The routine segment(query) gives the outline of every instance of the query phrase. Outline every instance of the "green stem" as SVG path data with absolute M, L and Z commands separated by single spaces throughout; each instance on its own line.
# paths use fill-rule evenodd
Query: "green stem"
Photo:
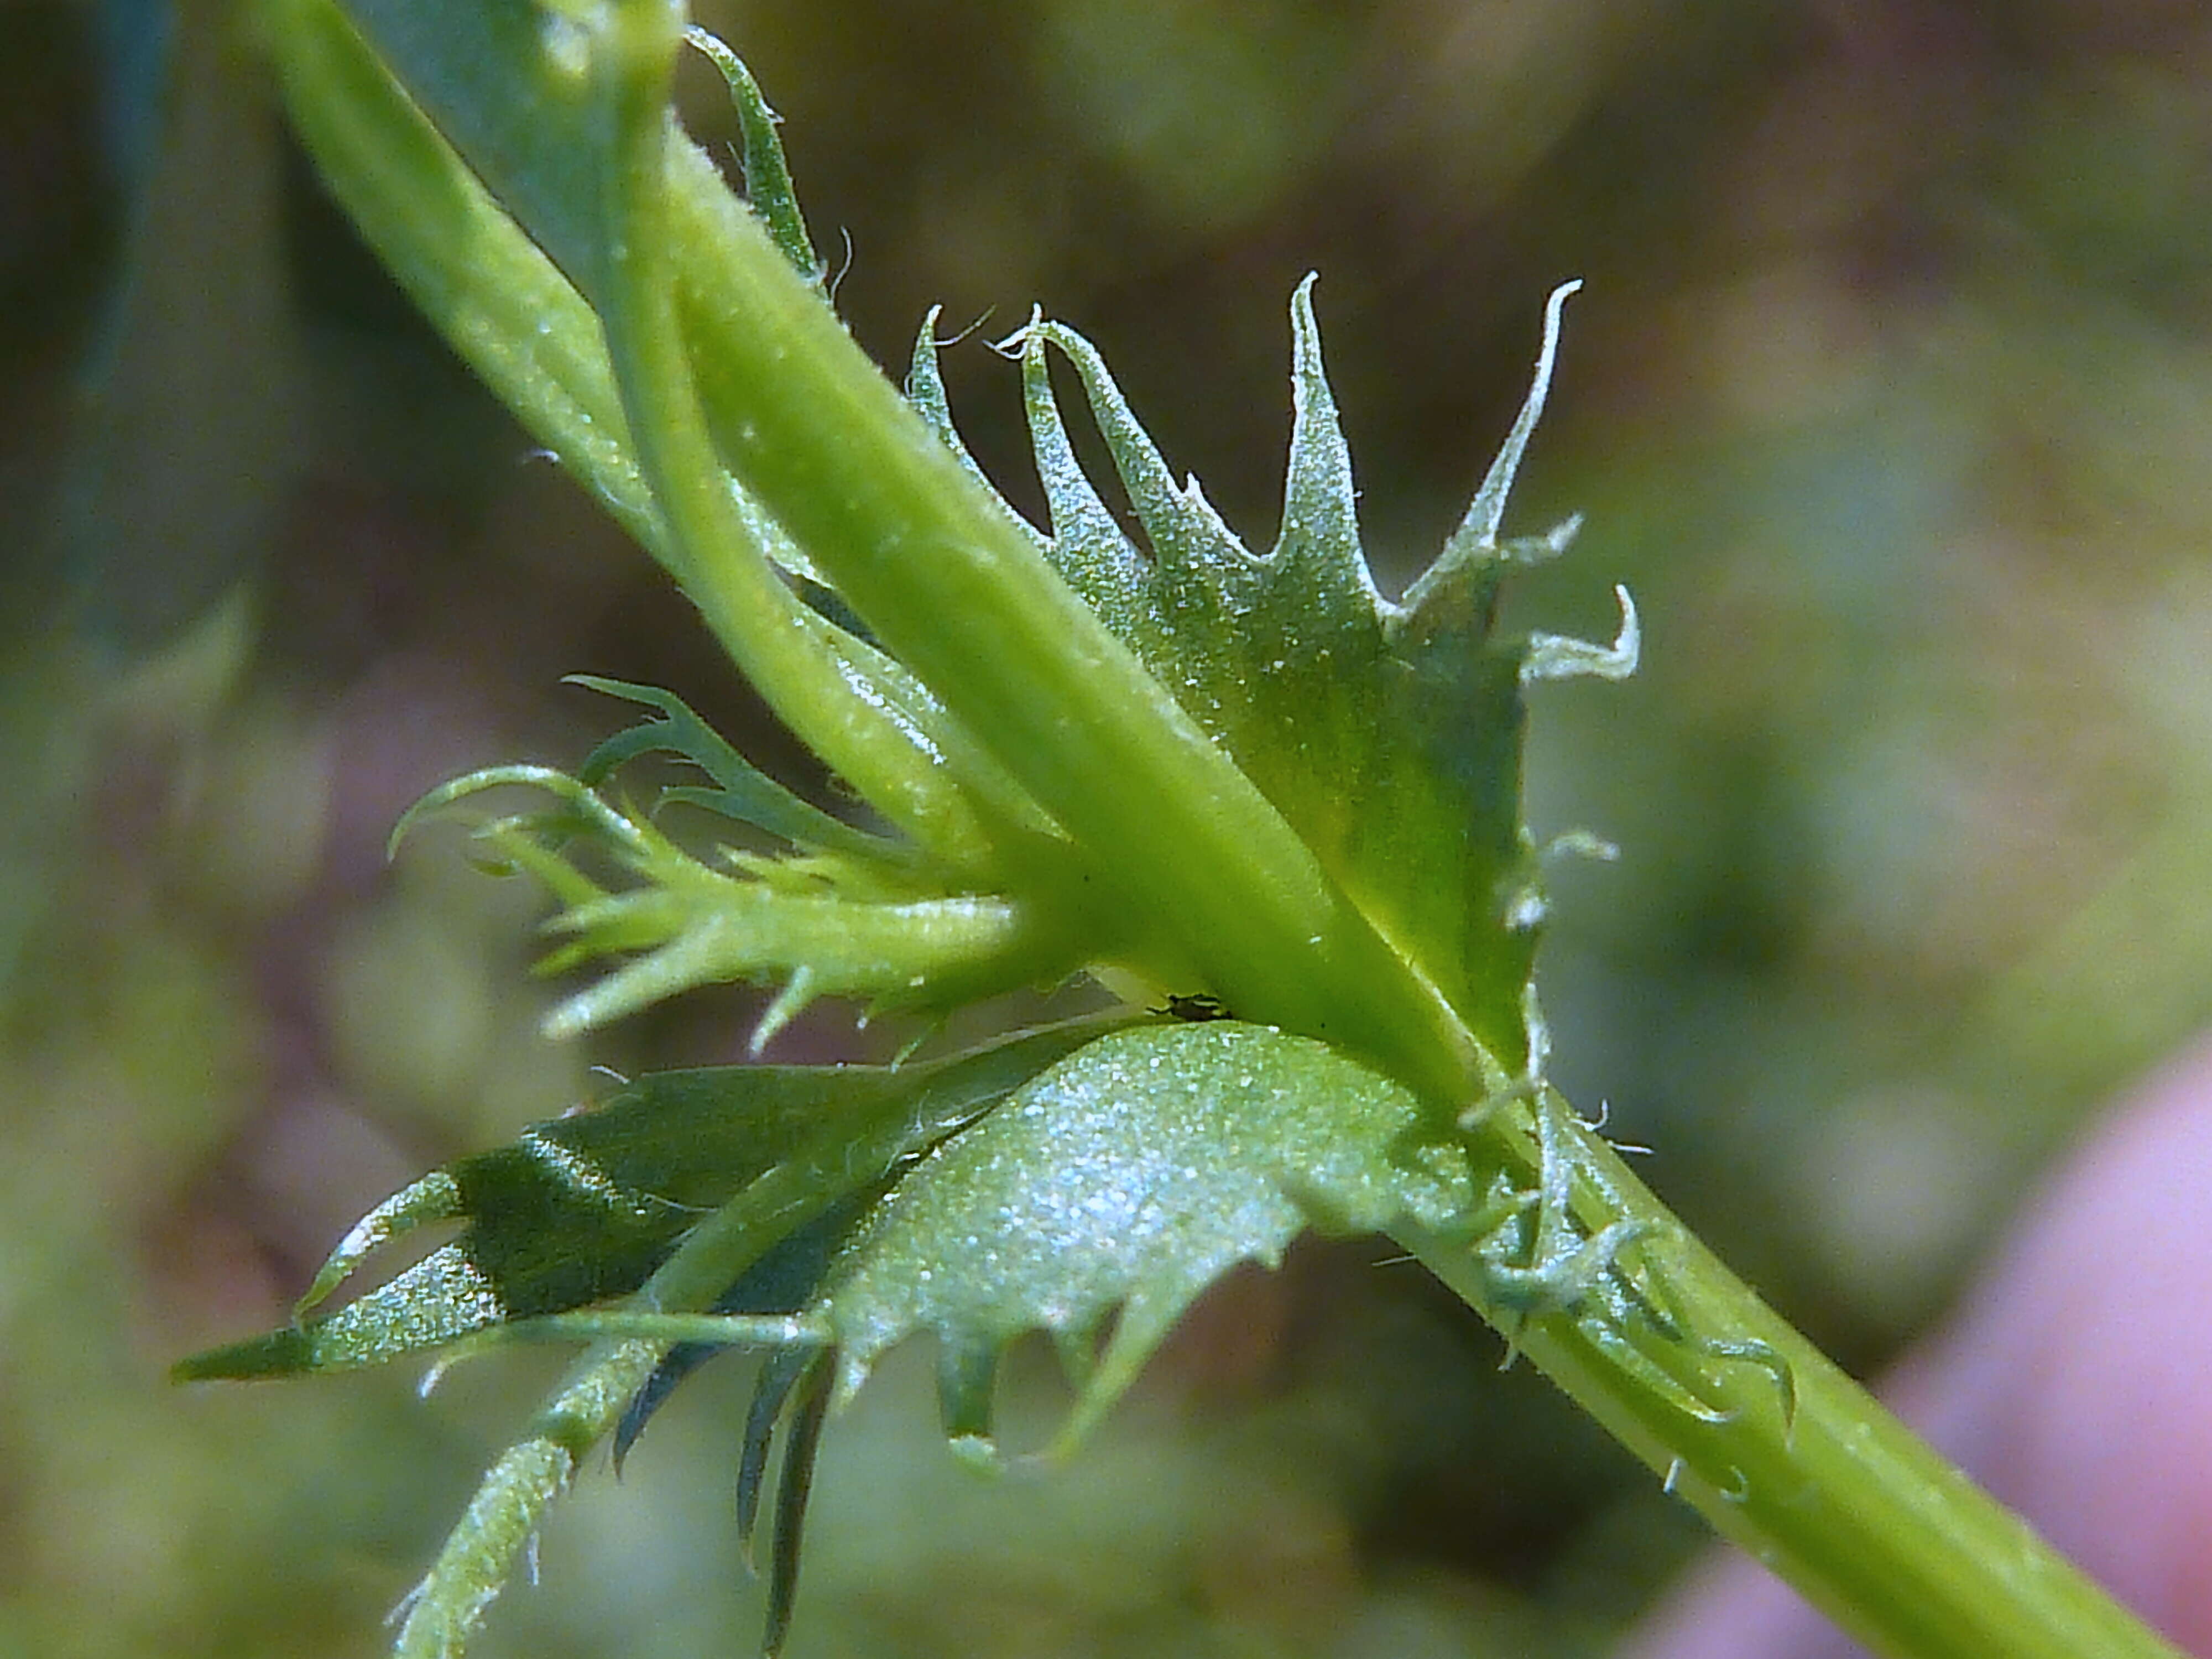
M 1655 1290 L 1675 1330 L 1635 1329 L 1588 1307 L 1519 1316 L 1494 1302 L 1495 1284 L 1466 1238 L 1401 1225 L 1394 1237 L 1711 1522 L 1874 1650 L 1928 1659 L 2180 1659 L 2179 1655 L 1820 1353 L 1719 1261 L 1651 1194 L 1598 1135 L 1574 1125 L 1577 1228 L 1588 1237 L 1621 1220 L 1643 1228 L 1623 1263 Z
M 1112 873 L 1133 913 L 1175 927 L 1175 945 L 1239 1014 L 1365 1053 L 1429 1094 L 1464 1100 L 1479 1087 L 1468 1040 L 1439 994 L 1384 945 L 1271 805 L 1048 564 L 859 348 L 688 143 L 671 155 L 671 223 L 698 389 L 726 464 L 814 556 L 858 612 L 1079 845 L 1117 849 Z
M 1480 1054 L 1434 987 L 1388 948 L 1264 798 L 1055 574 L 872 365 L 694 147 L 677 138 L 632 153 L 615 217 L 641 210 L 658 222 L 647 263 L 593 283 L 629 292 L 609 324 L 625 370 L 628 416 L 589 307 L 495 207 L 323 0 L 271 0 L 290 104 L 349 209 L 462 352 L 690 586 L 724 637 L 741 641 L 787 601 L 719 498 L 724 466 L 802 544 L 890 647 L 1079 847 L 1109 849 L 1117 910 L 1170 933 L 1166 945 L 1243 1014 L 1368 1054 L 1449 1109 L 1480 1092 Z M 1589 1241 L 1624 1220 L 1642 1229 L 1620 1270 L 1647 1290 L 1656 1310 L 1642 1325 L 1567 1297 L 1526 1314 L 1498 1302 L 1498 1279 L 1470 1237 L 1403 1229 L 1402 1242 L 1705 1514 L 1868 1640 L 1921 1658 L 2172 1659 L 2160 1643 L 1872 1402 L 1705 1251 L 1592 1133 L 1574 1128 L 1573 1231 Z M 480 1493 L 407 1622 L 401 1652 L 428 1655 L 472 1626 L 544 1507 L 653 1366 L 660 1346 L 628 1341 L 593 1351 Z M 676 1312 L 703 1307 L 736 1277 L 758 1239 L 725 1212 L 693 1235 L 648 1286 L 649 1306 Z M 1540 1137 L 1503 1114 L 1482 1148 L 1522 1188 L 1541 1181 Z M 633 64 L 640 108 L 657 108 L 672 37 L 664 17 Z M 627 428 L 641 416 L 647 457 L 660 498 L 645 486 Z M 921 786 L 904 753 L 885 758 L 885 778 Z M 646 386 L 678 389 L 679 403 L 640 401 Z
M 987 836 L 932 746 L 907 720 L 854 698 L 827 624 L 804 608 L 771 569 L 756 531 L 711 459 L 681 495 L 657 494 L 643 467 L 659 451 L 633 433 L 599 316 L 550 258 L 508 216 L 365 46 L 351 22 L 330 0 L 266 0 L 263 9 L 292 118 L 350 216 L 439 331 L 531 432 L 690 591 L 712 629 L 784 720 L 809 745 L 924 845 L 963 868 L 982 861 Z M 703 567 L 687 552 L 709 536 L 719 556 Z

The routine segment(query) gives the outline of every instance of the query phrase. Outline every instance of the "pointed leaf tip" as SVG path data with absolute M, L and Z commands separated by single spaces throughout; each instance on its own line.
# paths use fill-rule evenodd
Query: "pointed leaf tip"
M 1010 359 L 1019 359 L 1033 338 L 1047 330 L 1041 305 L 1033 303 L 1028 320 L 1000 340 L 989 343 L 991 350 Z
M 1547 301 L 1542 341 L 1531 385 L 1514 422 L 1460 525 L 1448 542 L 1437 567 L 1443 568 L 1496 549 L 1509 497 L 1528 444 L 1546 408 L 1562 334 L 1564 303 L 1583 286 L 1581 279 L 1573 279 L 1557 286 Z
M 179 1383 L 208 1381 L 243 1381 L 297 1376 L 315 1369 L 313 1344 L 306 1331 L 289 1327 L 179 1360 L 169 1370 L 170 1381 Z
M 1271 562 L 1304 567 L 1338 604 L 1368 615 L 1381 608 L 1361 544 L 1352 459 L 1324 364 L 1320 329 L 1311 298 L 1317 276 L 1310 272 L 1294 291 L 1291 301 L 1293 426 L 1285 479 L 1281 526 Z
M 995 487 L 963 439 L 953 416 L 939 360 L 940 351 L 981 325 L 981 317 L 950 339 L 939 337 L 936 328 L 944 311 L 942 305 L 932 305 L 918 331 L 910 359 L 905 389 L 908 399 L 951 453 L 964 472 L 995 500 L 1001 500 Z M 1009 516 L 1037 542 L 1027 522 L 1009 509 Z
M 743 148 L 741 157 L 748 202 L 767 228 L 776 246 L 804 280 L 818 289 L 823 288 L 825 270 L 805 225 L 777 130 L 781 119 L 769 106 L 757 82 L 740 58 L 719 39 L 695 24 L 684 28 L 684 41 L 709 59 L 724 79 L 738 122 Z
M 761 1015 L 748 1041 L 748 1054 L 757 1059 L 771 1042 L 815 999 L 815 973 L 811 966 L 802 963 L 793 971 L 787 981 Z

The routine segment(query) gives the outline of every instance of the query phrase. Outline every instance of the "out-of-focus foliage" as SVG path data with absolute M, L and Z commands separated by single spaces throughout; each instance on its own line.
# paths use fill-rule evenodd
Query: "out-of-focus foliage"
M 1449 527 L 1523 387 L 1531 317 L 1554 280 L 1588 279 L 1522 507 L 1529 525 L 1587 509 L 1581 566 L 1627 580 L 1645 615 L 1645 672 L 1632 693 L 1552 690 L 1532 735 L 1536 830 L 1594 824 L 1626 849 L 1619 866 L 1560 869 L 1543 974 L 1559 1081 L 1659 1151 L 1651 1177 L 1713 1243 L 1843 1358 L 1871 1364 L 1927 1316 L 2040 1160 L 2103 1096 L 2212 1012 L 2212 25 L 2187 9 L 2087 3 L 1668 10 L 1618 0 L 1478 5 L 973 4 L 705 7 L 779 105 L 823 244 L 854 240 L 839 303 L 879 359 L 897 362 L 924 307 L 1017 322 L 1034 298 L 1101 343 L 1152 428 L 1249 537 L 1267 538 L 1281 450 L 1249 416 L 1282 400 L 1279 295 L 1318 267 L 1370 548 L 1407 573 Z M 583 1066 L 733 1060 L 757 1010 L 737 997 L 654 1014 L 581 1054 L 532 1035 L 552 993 L 523 978 L 529 895 L 474 878 L 428 838 L 383 867 L 384 832 L 422 787 L 494 753 L 573 763 L 603 716 L 571 669 L 672 685 L 725 732 L 757 718 L 678 601 L 428 343 L 295 165 L 266 204 L 278 233 L 187 239 L 121 286 L 134 225 L 254 225 L 272 131 L 243 119 L 164 173 L 142 159 L 196 106 L 155 103 L 89 6 L 26 0 L 0 11 L 0 1653 L 364 1653 L 501 1432 L 544 1380 L 520 1364 L 459 1374 L 426 1404 L 384 1376 L 287 1390 L 173 1394 L 159 1379 L 177 1353 L 275 1322 L 352 1217 L 420 1170 L 597 1093 Z M 951 1463 L 915 1402 L 927 1355 L 895 1357 L 824 1453 L 805 1622 L 793 1653 L 1584 1651 L 1695 1535 L 1640 1477 L 1417 1274 L 1332 1244 L 1203 1304 L 1127 1415 L 1053 1480 L 981 1484 Z M 712 1651 L 754 1624 L 726 1561 L 735 1367 L 671 1407 L 621 1486 L 592 1479 L 545 1538 L 543 1589 L 509 1599 L 484 1651 L 578 1656 Z M 974 343 L 944 356 L 969 441 L 1014 489 L 1027 473 L 1014 378 Z M 1523 624 L 1611 632 L 1589 582 L 1532 580 L 1513 599 Z M 821 1008 L 779 1038 L 780 1059 L 887 1052 Z M 190 0 L 179 41 L 230 49 L 227 7 Z M 222 50 L 179 52 L 235 103 L 252 76 Z M 820 781 L 771 735 L 746 745 L 802 789 Z M 694 65 L 696 126 L 725 118 L 712 70 Z M 1025 1384 L 1041 1425 L 1063 1406 L 1041 1365 Z M 258 572 L 233 611 L 201 608 L 241 571 Z M 239 412 L 294 410 L 275 437 Z

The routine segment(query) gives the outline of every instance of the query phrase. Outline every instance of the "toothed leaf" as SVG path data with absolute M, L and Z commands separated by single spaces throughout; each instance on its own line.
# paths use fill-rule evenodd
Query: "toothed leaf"
M 945 1012 L 984 997 L 1065 978 L 1082 964 L 1079 947 L 1030 905 L 960 886 L 957 876 L 907 844 L 850 829 L 755 771 L 678 698 L 650 689 L 586 678 L 581 682 L 661 708 L 666 715 L 603 742 L 577 778 L 542 766 L 495 767 L 448 782 L 409 810 L 394 840 L 418 821 L 489 789 L 520 784 L 551 793 L 554 808 L 483 821 L 474 832 L 497 868 L 535 875 L 563 906 L 544 927 L 558 942 L 538 966 L 556 974 L 616 954 L 632 958 L 556 1006 L 544 1022 L 550 1035 L 573 1036 L 706 983 L 741 982 L 782 986 L 752 1039 L 755 1051 L 815 996 L 859 997 L 874 1010 Z M 615 805 L 591 785 L 623 761 L 654 749 L 682 755 L 717 781 L 715 791 L 679 787 L 662 793 L 821 850 L 769 858 L 726 848 L 695 858 L 642 812 Z M 638 884 L 612 891 L 583 867 L 587 854 L 615 866 Z
M 1034 1032 L 953 1060 L 896 1067 L 720 1067 L 658 1073 L 628 1085 L 602 1105 L 532 1127 L 507 1146 L 459 1160 L 421 1179 L 371 1213 L 338 1248 L 300 1308 L 304 1315 L 376 1249 L 434 1221 L 463 1221 L 462 1237 L 337 1312 L 186 1359 L 176 1370 L 180 1378 L 267 1377 L 373 1365 L 516 1321 L 574 1310 L 634 1291 L 685 1235 L 770 1171 L 799 1167 L 823 1172 L 761 1226 L 757 1256 L 844 1196 L 876 1183 L 895 1165 L 967 1124 L 1037 1072 L 1097 1035 L 1095 1023 Z M 771 1297 L 795 1307 L 810 1287 L 802 1284 Z
M 1351 463 L 1323 368 L 1310 277 L 1292 298 L 1294 426 L 1280 533 L 1267 556 L 1253 556 L 1219 520 L 1193 481 L 1180 487 L 1091 345 L 1065 325 L 1035 320 L 1017 336 L 1036 461 L 1046 490 L 1054 563 L 1281 812 L 1372 923 L 1443 992 L 1500 1062 L 1517 1071 L 1530 1059 L 1523 1010 L 1542 907 L 1534 843 L 1520 819 L 1524 681 L 1571 672 L 1623 673 L 1634 664 L 1633 617 L 1615 648 L 1495 631 L 1497 581 L 1527 551 L 1498 538 L 1507 493 L 1540 408 L 1556 341 L 1559 297 L 1550 309 L 1537 385 L 1457 534 L 1402 608 L 1375 590 L 1360 544 Z M 1146 560 L 1079 466 L 1048 374 L 1048 347 L 1069 359 L 1151 549 Z M 1528 545 L 1556 553 L 1563 536 Z
M 850 1395 L 883 1352 L 911 1333 L 933 1332 L 945 1357 L 947 1431 L 973 1441 L 985 1435 L 993 1363 L 1011 1341 L 1033 1329 L 1070 1340 L 1079 1353 L 1113 1322 L 1059 1442 L 1070 1444 L 1120 1396 L 1188 1304 L 1220 1274 L 1245 1260 L 1271 1264 L 1308 1224 L 1341 1233 L 1375 1231 L 1407 1216 L 1438 1221 L 1458 1212 L 1468 1199 L 1468 1179 L 1455 1136 L 1417 1096 L 1322 1044 L 1265 1028 L 1224 1021 L 1135 1028 L 1101 1038 L 1036 1076 L 971 1130 L 940 1146 L 902 1178 L 852 1239 L 812 1313 L 838 1345 L 841 1394 Z
M 568 682 L 656 709 L 659 715 L 603 740 L 577 769 L 578 781 L 596 787 L 627 761 L 650 751 L 676 755 L 707 774 L 715 787 L 676 786 L 663 791 L 662 799 L 701 806 L 734 821 L 750 824 L 793 845 L 866 858 L 896 859 L 906 856 L 897 844 L 854 829 L 798 796 L 753 766 L 679 697 L 656 688 L 588 675 L 571 675 Z

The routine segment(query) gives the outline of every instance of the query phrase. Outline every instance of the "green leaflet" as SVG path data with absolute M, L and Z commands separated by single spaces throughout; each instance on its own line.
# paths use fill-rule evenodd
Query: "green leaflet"
M 768 1652 L 778 1648 L 791 1617 L 805 1503 L 824 1412 L 859 1388 L 878 1356 L 909 1335 L 929 1334 L 938 1346 L 941 1414 L 952 1449 L 972 1462 L 996 1464 L 991 1425 L 996 1373 L 1006 1346 L 1031 1330 L 1050 1334 L 1079 1389 L 1053 1451 L 1068 1452 L 1112 1406 L 1191 1302 L 1218 1276 L 1245 1260 L 1273 1265 L 1301 1230 L 1368 1232 L 1411 1219 L 1432 1226 L 1466 1219 L 1474 1184 L 1460 1136 L 1408 1091 L 1322 1044 L 1264 1028 L 1212 1021 L 1135 1026 L 1085 1042 L 921 1158 L 863 1209 L 796 1322 L 827 1353 L 786 1346 L 763 1367 L 744 1432 L 738 1486 L 739 1526 L 750 1548 L 776 1428 L 786 1434 L 769 1570 Z M 675 1349 L 633 1402 L 617 1433 L 617 1455 L 705 1349 Z M 729 1342 L 758 1340 L 741 1319 L 720 1339 L 702 1323 L 650 1321 L 641 1328 Z M 796 1306 L 743 1283 L 718 1305 L 730 1314 Z
M 365 1217 L 337 1247 L 298 1306 L 305 1316 L 374 1251 L 432 1222 L 465 1221 L 462 1237 L 335 1313 L 189 1358 L 175 1368 L 179 1379 L 269 1377 L 364 1366 L 435 1347 L 508 1323 L 567 1311 L 631 1292 L 706 1218 L 772 1194 L 750 1226 L 744 1256 L 750 1261 L 842 1199 L 878 1183 L 896 1165 L 963 1127 L 1034 1075 L 1105 1029 L 1093 1021 L 1032 1032 L 950 1060 L 894 1067 L 720 1067 L 653 1074 L 624 1088 L 603 1105 L 534 1126 L 508 1146 L 465 1158 L 422 1177 Z
M 957 874 L 903 840 L 859 831 L 800 799 L 752 767 L 679 699 L 666 692 L 582 675 L 571 680 L 658 709 L 661 715 L 607 738 L 572 775 L 539 766 L 494 767 L 448 781 L 410 807 L 392 835 L 395 846 L 416 823 L 486 791 L 521 785 L 552 796 L 550 807 L 479 821 L 473 832 L 496 871 L 525 870 L 538 878 L 564 907 L 544 927 L 560 941 L 538 963 L 539 972 L 557 973 L 615 954 L 633 958 L 556 1006 L 544 1022 L 549 1035 L 573 1036 L 699 985 L 732 981 L 781 985 L 751 1036 L 755 1053 L 817 995 L 866 997 L 870 1010 L 943 1013 L 986 996 L 1067 978 L 1081 968 L 1085 945 L 1030 905 L 963 887 Z M 789 844 L 788 854 L 769 855 L 721 843 L 696 856 L 672 840 L 648 812 L 610 800 L 609 775 L 628 760 L 654 750 L 676 755 L 706 773 L 714 787 L 681 784 L 661 790 L 654 805 L 689 805 Z M 635 884 L 611 890 L 594 871 L 607 865 Z
M 509 1145 L 441 1167 L 372 1211 L 339 1245 L 300 1303 L 300 1323 L 182 1362 L 180 1378 L 264 1377 L 366 1366 L 630 1293 L 699 1222 L 775 1171 L 815 1170 L 804 1199 L 759 1224 L 754 1255 L 913 1160 L 855 1227 L 815 1291 L 790 1301 L 840 1351 L 840 1394 L 854 1392 L 879 1355 L 909 1334 L 933 1333 L 945 1355 L 947 1431 L 965 1437 L 987 1432 L 991 1375 L 1006 1345 L 1032 1329 L 1059 1338 L 1083 1389 L 1060 1443 L 1067 1446 L 1105 1412 L 1194 1297 L 1239 1261 L 1273 1262 L 1308 1224 L 1334 1232 L 1377 1231 L 1402 1218 L 1439 1226 L 1467 1209 L 1470 1188 L 1462 1146 L 1412 1092 L 1312 1041 L 1227 1021 L 1109 1028 L 1091 1021 L 1033 1032 L 952 1060 L 899 1067 L 720 1067 L 656 1074 L 626 1087 L 604 1104 L 532 1127 Z M 374 1254 L 426 1224 L 464 1221 L 463 1236 L 331 1316 L 304 1318 Z
M 665 690 L 590 675 L 570 675 L 567 681 L 656 709 L 659 718 L 647 720 L 601 742 L 576 769 L 577 781 L 596 788 L 625 762 L 646 752 L 664 752 L 684 759 L 707 775 L 715 787 L 677 786 L 662 792 L 662 802 L 693 804 L 735 822 L 748 823 L 796 847 L 888 861 L 910 861 L 913 853 L 899 842 L 854 830 L 798 796 L 752 766 L 680 699 Z
M 1614 647 L 1495 633 L 1496 597 L 1508 568 L 1564 551 L 1577 526 L 1571 520 L 1540 538 L 1500 540 L 1507 495 L 1547 397 L 1566 285 L 1548 307 L 1543 351 L 1524 409 L 1456 534 L 1400 605 L 1376 591 L 1361 548 L 1351 462 L 1324 371 L 1310 276 L 1292 297 L 1294 420 L 1280 532 L 1269 553 L 1255 556 L 1217 516 L 1194 478 L 1179 485 L 1090 342 L 1064 325 L 1035 319 L 1000 348 L 1019 353 L 1036 462 L 1046 491 L 1052 535 L 1041 550 L 1255 782 L 1378 931 L 1435 986 L 1499 1062 L 1516 1073 L 1532 1062 L 1523 1008 L 1544 905 L 1534 842 L 1520 819 L 1524 681 L 1571 673 L 1625 674 L 1635 663 L 1633 611 Z M 1048 349 L 1073 364 L 1150 549 L 1140 554 L 1078 464 L 1048 374 Z M 909 392 L 957 447 L 927 325 L 916 349 Z
M 944 1143 L 898 1182 L 850 1240 L 811 1310 L 838 1347 L 841 1395 L 857 1389 L 877 1356 L 911 1333 L 932 1331 L 939 1342 L 944 1421 L 955 1440 L 988 1446 L 991 1385 L 1000 1352 L 1030 1330 L 1050 1332 L 1079 1385 L 1079 1398 L 1056 1445 L 1065 1450 L 1107 1411 L 1193 1299 L 1219 1275 L 1245 1260 L 1272 1265 L 1307 1224 L 1340 1234 L 1376 1231 L 1403 1218 L 1437 1225 L 1469 1208 L 1473 1187 L 1459 1138 L 1410 1091 L 1317 1042 L 1224 1021 L 1140 1027 L 1102 1037 L 1042 1073 L 969 1131 Z

